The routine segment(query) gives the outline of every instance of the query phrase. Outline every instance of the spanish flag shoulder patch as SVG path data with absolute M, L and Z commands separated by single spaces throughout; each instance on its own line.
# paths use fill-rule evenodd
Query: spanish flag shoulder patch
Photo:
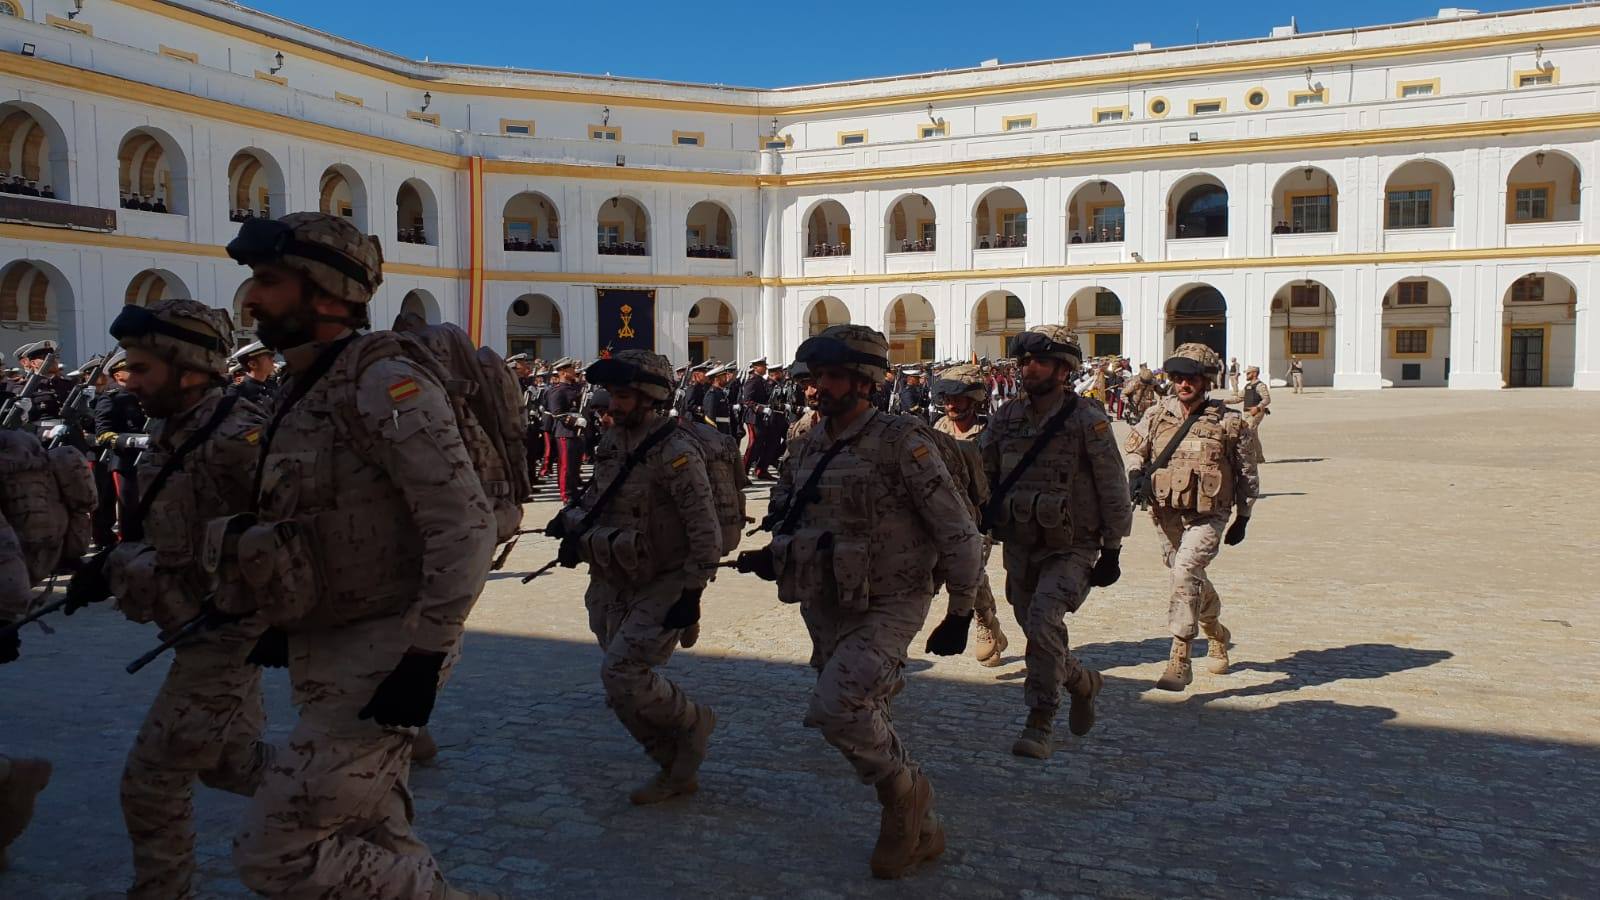
M 688 454 L 682 454 L 670 462 L 669 466 L 675 470 L 684 467 L 688 462 Z
M 257 445 L 261 439 L 262 427 L 254 427 L 243 434 L 242 439 L 248 444 L 252 445 Z
M 920 444 L 913 449 L 912 454 L 915 459 L 920 460 L 927 456 L 930 451 L 928 446 L 925 444 Z
M 408 400 L 420 393 L 420 387 L 413 378 L 406 377 L 390 385 L 388 391 L 392 401 L 399 402 Z
M 1097 434 L 1104 434 L 1110 427 L 1110 422 L 1106 420 L 1095 422 L 1093 429 Z

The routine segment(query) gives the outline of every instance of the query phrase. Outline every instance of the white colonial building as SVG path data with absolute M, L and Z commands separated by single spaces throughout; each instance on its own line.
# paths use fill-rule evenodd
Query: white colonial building
M 1380 27 L 1172 48 L 794 88 L 762 90 L 436 64 L 405 59 L 217 0 L 0 0 L 0 349 L 58 336 L 73 360 L 107 347 L 106 324 L 123 304 L 184 295 L 235 308 L 246 274 L 222 252 L 242 217 L 318 209 L 345 215 L 382 238 L 388 261 L 374 319 L 383 324 L 404 308 L 459 322 L 498 348 L 591 358 L 614 336 L 600 333 L 599 291 L 641 289 L 656 348 L 672 357 L 787 358 L 802 339 L 831 322 L 863 322 L 888 332 L 897 360 L 999 355 L 1008 335 L 1042 322 L 1071 324 L 1091 351 L 1157 363 L 1175 343 L 1196 339 L 1281 377 L 1291 354 L 1305 361 L 1309 383 L 1339 387 L 1561 385 L 1599 389 L 1600 211 L 1592 187 L 1600 160 L 1600 8 L 1583 4 L 1492 15 L 1445 9 L 1434 19 Z

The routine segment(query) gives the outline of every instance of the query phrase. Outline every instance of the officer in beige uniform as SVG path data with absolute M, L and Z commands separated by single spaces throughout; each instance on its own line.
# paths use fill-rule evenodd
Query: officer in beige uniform
M 956 440 L 962 452 L 969 482 L 979 490 L 970 507 L 975 522 L 979 516 L 978 504 L 987 502 L 990 484 L 984 471 L 978 441 L 985 427 L 979 413 L 988 396 L 987 382 L 981 367 L 970 364 L 960 364 L 944 370 L 932 384 L 932 402 L 942 405 L 945 415 L 933 424 L 935 430 Z M 994 540 L 984 534 L 979 586 L 975 606 L 975 629 L 974 656 L 985 667 L 998 667 L 1009 644 L 996 614 L 996 601 L 986 572 Z
M 1168 665 L 1155 687 L 1180 692 L 1192 681 L 1191 643 L 1201 629 L 1208 638 L 1207 668 L 1218 675 L 1228 671 L 1230 631 L 1220 623 L 1221 600 L 1206 571 L 1224 543 L 1235 545 L 1242 542 L 1259 488 L 1255 434 L 1238 412 L 1206 396 L 1220 376 L 1221 362 L 1217 354 L 1204 344 L 1191 343 L 1180 346 L 1164 365 L 1175 386 L 1173 394 L 1151 409 L 1134 428 L 1125 445 L 1131 495 L 1139 506 L 1148 506 L 1165 546 L 1165 561 L 1170 570 L 1169 624 L 1173 637 Z M 1236 513 L 1232 526 L 1228 525 L 1230 512 Z
M 927 425 L 914 418 L 877 411 L 868 399 L 889 368 L 887 341 L 881 333 L 860 325 L 838 325 L 803 343 L 796 354 L 811 375 L 823 420 L 794 445 L 775 494 L 784 498 L 784 516 L 775 526 L 764 576 L 776 577 L 780 601 L 802 604 L 801 612 L 818 645 L 821 666 L 805 720 L 845 755 L 863 782 L 875 786 L 883 811 L 870 869 L 877 878 L 897 878 L 944 851 L 944 832 L 934 811 L 932 787 L 901 743 L 889 714 L 889 701 L 903 686 L 902 672 L 909 643 L 926 621 L 932 598 L 936 562 L 950 592 L 949 614 L 930 640 L 930 650 L 945 656 L 963 652 L 978 584 L 982 544 L 964 499 L 957 494 Z
M 300 718 L 245 814 L 233 857 L 247 886 L 270 897 L 461 897 L 446 885 L 430 852 L 412 833 L 408 777 L 413 737 L 430 716 L 438 692 L 460 652 L 464 622 L 486 580 L 496 537 L 496 519 L 468 451 L 438 363 L 413 338 L 387 331 L 368 333 L 367 307 L 381 279 L 381 248 L 345 219 L 316 212 L 247 221 L 227 252 L 253 272 L 244 305 L 258 322 L 258 339 L 285 357 L 287 377 L 262 442 L 257 520 L 209 532 L 239 532 L 233 542 L 222 540 L 222 567 L 236 553 L 236 570 L 225 593 L 229 603 L 250 607 L 286 634 L 289 671 Z
M 1132 515 L 1124 469 L 1103 407 L 1078 398 L 1067 385 L 1083 356 L 1065 326 L 1043 325 L 1012 339 L 1010 355 L 1018 360 L 1023 393 L 997 409 L 979 440 L 985 470 L 995 488 L 987 519 L 1002 547 L 1007 578 L 1006 595 L 1027 638 L 1024 698 L 1030 715 L 1012 750 L 1016 755 L 1045 759 L 1053 751 L 1052 732 L 1064 687 L 1070 697 L 1069 728 L 1076 736 L 1088 733 L 1095 721 L 1094 701 L 1104 682 L 1100 674 L 1081 665 L 1071 653 L 1065 617 L 1079 609 L 1091 587 L 1106 587 L 1118 581 L 1121 542 L 1131 529 Z
M 1246 378 L 1241 401 L 1245 424 L 1251 428 L 1254 433 L 1254 463 L 1259 464 L 1264 462 L 1264 453 L 1260 440 L 1260 429 L 1266 417 L 1271 414 L 1271 395 L 1269 386 L 1260 377 L 1259 367 L 1251 366 L 1246 371 Z
M 608 426 L 597 447 L 593 485 L 579 502 L 562 513 L 560 535 L 577 542 L 581 558 L 589 564 L 590 583 L 584 597 L 592 630 L 605 654 L 600 673 L 608 705 L 661 770 L 630 794 L 631 801 L 642 806 L 693 793 L 716 718 L 709 706 L 693 703 L 676 684 L 654 670 L 667 664 L 684 631 L 698 624 L 700 597 L 721 555 L 722 537 L 701 444 L 666 414 L 673 383 L 667 358 L 644 350 L 626 350 L 592 364 L 585 373 L 589 382 L 609 392 Z
M 227 353 L 234 332 L 229 314 L 192 300 L 167 299 L 146 307 L 127 306 L 110 329 L 126 352 L 126 388 L 154 420 L 147 450 L 138 458 L 139 482 L 146 490 L 123 525 L 123 539 L 102 566 L 106 587 L 116 595 L 118 608 L 133 622 L 157 624 L 169 634 L 198 614 L 213 585 L 199 558 L 208 519 L 246 512 L 252 507 L 251 482 L 266 414 L 249 400 L 224 393 Z M 261 740 L 265 717 L 258 660 L 247 659 L 265 628 L 257 620 L 247 619 L 202 632 L 176 647 L 174 660 L 138 733 L 122 774 L 122 810 L 133 848 L 134 879 L 129 898 L 179 898 L 192 896 L 195 871 L 193 781 L 247 796 L 256 791 L 273 750 Z M 76 576 L 71 594 L 92 576 Z

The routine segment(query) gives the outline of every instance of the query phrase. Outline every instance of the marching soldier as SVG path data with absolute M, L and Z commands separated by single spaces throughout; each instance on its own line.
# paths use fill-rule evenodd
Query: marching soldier
M 792 448 L 792 467 L 785 467 L 775 494 L 787 498 L 771 547 L 758 553 L 764 573 L 777 579 L 781 601 L 802 603 L 801 613 L 818 644 L 819 673 L 805 720 L 843 753 L 864 783 L 875 786 L 883 812 L 870 867 L 875 878 L 897 878 L 942 853 L 945 841 L 930 785 L 899 739 L 889 714 L 889 701 L 901 689 L 908 645 L 927 619 L 937 562 L 950 591 L 949 614 L 930 639 L 930 649 L 945 656 L 964 650 L 978 578 L 982 543 L 963 499 L 958 496 L 926 426 L 909 417 L 884 415 L 870 405 L 871 390 L 889 368 L 887 339 L 880 333 L 860 325 L 837 325 L 802 343 L 797 355 L 815 382 L 818 407 L 824 418 Z
M 1228 671 L 1230 631 L 1220 623 L 1221 600 L 1206 571 L 1224 542 L 1231 546 L 1242 542 L 1259 488 L 1254 432 L 1237 411 L 1206 397 L 1220 379 L 1221 359 L 1204 344 L 1192 343 L 1179 346 L 1164 367 L 1175 386 L 1174 393 L 1150 410 L 1134 428 L 1125 445 L 1130 488 L 1135 503 L 1148 507 L 1165 546 L 1165 561 L 1170 571 L 1169 626 L 1174 636 L 1167 666 L 1155 687 L 1179 692 L 1192 682 L 1191 643 L 1201 629 L 1208 638 L 1207 670 L 1219 675 Z M 1228 527 L 1229 512 L 1237 514 Z
M 97 447 L 103 448 L 95 469 L 99 501 L 95 514 L 95 543 L 106 548 L 116 541 L 116 523 L 127 516 L 137 501 L 138 495 L 137 461 L 141 450 L 128 446 L 129 440 L 121 436 L 143 434 L 148 417 L 137 396 L 126 388 L 129 377 L 126 351 L 118 351 L 112 355 L 106 365 L 111 381 L 110 389 L 97 394 L 92 404 Z
M 1260 438 L 1260 430 L 1266 416 L 1270 415 L 1271 396 L 1269 387 L 1260 377 L 1259 367 L 1251 366 L 1246 369 L 1246 375 L 1241 404 L 1244 414 L 1244 420 L 1254 433 L 1255 439 L 1253 447 L 1254 463 L 1259 464 L 1265 461 Z
M 710 386 L 707 390 L 703 402 L 703 414 L 706 421 L 719 431 L 732 437 L 737 441 L 737 435 L 733 421 L 733 402 L 729 396 L 729 385 L 733 378 L 733 364 L 729 363 L 711 370 L 710 375 Z
M 664 413 L 672 394 L 671 370 L 665 357 L 642 350 L 623 350 L 588 367 L 587 378 L 609 394 L 608 425 L 595 456 L 595 489 L 586 492 L 579 506 L 564 511 L 561 521 L 563 539 L 576 541 L 581 558 L 589 563 L 590 581 L 585 596 L 590 625 L 604 653 L 601 675 L 609 708 L 661 769 L 648 781 L 630 793 L 631 803 L 644 806 L 698 791 L 697 770 L 704 759 L 716 718 L 710 707 L 691 702 L 678 686 L 654 670 L 666 664 L 685 632 L 698 624 L 700 597 L 721 555 L 721 538 L 706 461 L 697 441 Z
M 270 896 L 462 897 L 445 884 L 437 863 L 411 830 L 412 804 L 407 784 L 414 734 L 428 722 L 439 690 L 460 653 L 464 623 L 486 580 L 496 537 L 496 520 L 466 447 L 437 362 L 409 337 L 386 331 L 368 333 L 368 305 L 382 279 L 380 246 L 342 217 L 302 212 L 276 220 L 247 220 L 227 252 L 253 272 L 244 305 L 258 323 L 258 337 L 287 360 L 285 392 L 261 441 L 256 514 L 222 550 L 245 580 L 228 580 L 226 602 L 252 608 L 286 635 L 288 667 L 301 717 L 245 813 L 233 858 L 247 887 Z
M 546 390 L 544 398 L 545 410 L 551 417 L 549 432 L 555 443 L 547 443 L 546 448 L 554 452 L 547 456 L 542 474 L 547 475 L 553 454 L 558 470 L 559 495 L 563 503 L 568 502 L 571 492 L 578 486 L 582 452 L 581 435 L 578 423 L 582 391 L 577 383 L 577 362 L 570 358 L 561 358 L 553 366 L 557 381 Z
M 114 592 L 121 612 L 136 623 L 154 622 L 169 634 L 200 613 L 211 581 L 200 560 L 207 519 L 246 512 L 254 505 L 250 487 L 266 413 L 245 397 L 227 395 L 224 386 L 233 327 L 228 313 L 191 300 L 169 299 L 145 307 L 127 306 L 112 324 L 111 333 L 123 347 L 125 392 L 157 420 L 139 464 L 147 491 L 123 520 L 123 541 L 99 564 L 102 572 L 76 575 L 68 596 L 91 602 Z M 195 871 L 193 785 L 197 777 L 208 786 L 248 796 L 256 790 L 273 753 L 261 739 L 265 718 L 257 660 L 249 657 L 265 626 L 247 619 L 205 631 L 176 646 L 175 657 L 127 757 L 121 784 L 122 813 L 132 843 L 134 876 L 129 898 L 192 897 Z M 96 576 L 104 578 L 101 589 L 82 587 Z
M 62 406 L 74 387 L 73 382 L 61 375 L 62 370 L 58 344 L 52 340 L 44 340 L 19 346 L 16 355 L 23 382 L 34 372 L 40 372 L 42 380 L 32 395 L 32 409 L 27 419 L 32 422 L 61 417 L 63 411 Z M 51 362 L 47 371 L 44 365 L 48 358 Z
M 958 442 L 967 464 L 969 481 L 981 487 L 980 501 L 988 497 L 989 479 L 984 471 L 978 441 L 985 427 L 979 413 L 988 396 L 988 388 L 982 371 L 975 365 L 964 364 L 953 366 L 941 373 L 932 390 L 933 402 L 944 404 L 945 414 L 932 425 L 936 431 L 948 435 Z M 975 628 L 974 655 L 985 667 L 998 667 L 1009 644 L 996 614 L 996 602 L 986 569 L 994 540 L 984 534 L 982 548 L 982 563 L 975 607 Z M 978 517 L 978 508 L 971 509 L 975 522 Z
M 760 429 L 763 423 L 762 410 L 770 403 L 770 389 L 766 377 L 768 365 L 766 357 L 759 357 L 749 364 L 750 371 L 739 389 L 738 400 L 744 422 L 747 443 L 744 451 L 743 464 L 748 472 L 758 463 L 761 449 L 761 438 Z M 758 469 L 752 477 L 761 478 L 768 477 Z
M 1122 540 L 1130 531 L 1132 517 L 1126 478 L 1108 419 L 1100 405 L 1081 399 L 1066 386 L 1083 357 L 1066 326 L 1043 324 L 1013 338 L 1010 350 L 1019 367 L 1023 393 L 994 412 L 978 441 L 985 470 L 995 489 L 988 508 L 995 537 L 1003 546 L 1007 598 L 1027 638 L 1024 696 L 1030 714 L 1012 750 L 1016 755 L 1046 760 L 1053 750 L 1052 733 L 1063 687 L 1070 697 L 1069 728 L 1076 735 L 1085 735 L 1095 722 L 1094 700 L 1104 683 L 1100 673 L 1082 666 L 1071 653 L 1065 617 L 1080 608 L 1091 587 L 1110 586 L 1120 578 L 1119 558 Z

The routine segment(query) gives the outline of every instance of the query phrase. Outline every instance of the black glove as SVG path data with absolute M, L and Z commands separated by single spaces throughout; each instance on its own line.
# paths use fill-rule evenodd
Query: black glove
M 574 537 L 563 537 L 559 546 L 557 559 L 560 565 L 565 568 L 574 568 L 582 561 L 579 541 Z
M 1143 470 L 1136 469 L 1128 473 L 1130 498 L 1134 506 L 1139 509 L 1148 509 L 1155 501 L 1153 485 L 1151 479 Z
M 777 581 L 777 575 L 773 556 L 770 546 L 755 550 L 742 551 L 736 558 L 735 563 L 736 571 L 745 574 L 753 574 L 764 581 Z
M 1120 578 L 1120 548 L 1102 548 L 1099 557 L 1089 573 L 1089 584 L 1093 587 L 1106 587 L 1115 584 Z
M 966 649 L 970 627 L 974 617 L 973 612 L 962 616 L 948 614 L 930 635 L 926 645 L 926 652 L 942 656 L 952 656 L 961 654 Z
M 444 653 L 406 653 L 391 673 L 381 682 L 368 702 L 357 715 L 361 720 L 371 719 L 384 726 L 402 726 L 419 727 L 428 724 L 436 699 L 440 672 L 445 658 Z
M 273 626 L 262 634 L 246 659 L 247 664 L 273 668 L 285 668 L 288 663 L 288 648 L 286 631 Z
M 19 632 L 7 629 L 10 623 L 5 620 L 0 620 L 0 665 L 16 661 L 20 655 L 20 636 Z
M 668 611 L 662 622 L 663 631 L 688 628 L 699 623 L 701 610 L 700 603 L 704 588 L 698 589 L 685 589 L 678 600 Z
M 1238 516 L 1234 521 L 1225 534 L 1224 542 L 1231 547 L 1238 544 L 1244 540 L 1247 526 L 1249 520 L 1249 516 Z
M 69 616 L 90 603 L 100 602 L 109 598 L 111 591 L 104 569 L 109 550 L 95 554 L 75 571 L 69 582 L 66 594 L 66 603 L 63 609 L 64 614 Z
M 547 536 L 560 540 L 566 537 L 565 507 L 553 517 L 545 527 L 544 532 Z

